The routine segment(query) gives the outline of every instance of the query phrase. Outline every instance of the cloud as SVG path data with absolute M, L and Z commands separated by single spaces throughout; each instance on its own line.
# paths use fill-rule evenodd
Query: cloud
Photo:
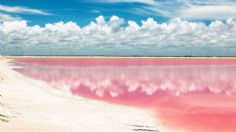
M 98 0 L 94 1 L 96 0 L 90 0 L 93 2 L 108 3 L 141 3 L 151 5 L 155 3 L 155 0 L 102 0 L 96 1 Z
M 50 15 L 50 13 L 45 12 L 41 10 L 28 8 L 26 7 L 16 6 L 12 6 L 0 5 L 0 11 L 10 13 L 25 14 L 31 14 L 46 15 Z
M 19 17 L 14 17 L 10 15 L 6 14 L 0 12 L 0 22 L 11 21 L 21 20 L 20 19 Z
M 224 20 L 230 18 L 236 18 L 236 2 L 232 0 L 179 0 L 172 0 L 168 1 L 158 0 L 101 0 L 103 1 L 98 1 L 100 2 L 111 3 L 109 4 L 116 3 L 142 3 L 145 5 L 134 7 L 130 7 L 131 9 L 127 10 L 131 13 L 143 15 L 147 15 L 160 16 L 169 18 L 178 17 L 187 20 L 200 19 L 209 20 Z
M 93 9 L 95 10 L 91 10 L 90 13 L 99 14 L 102 12 L 99 10 Z
M 210 20 L 219 19 L 217 20 L 221 19 L 236 18 L 236 5 L 216 5 L 211 6 L 195 6 L 190 8 L 184 9 L 179 12 L 181 18 L 190 19 L 212 19 Z
M 18 21 L 9 21 L 0 23 L 0 54 L 7 52 L 2 50 L 13 49 L 13 51 L 19 50 L 25 54 L 84 54 L 93 54 L 100 55 L 98 54 L 127 55 L 184 55 L 192 53 L 196 55 L 217 55 L 221 54 L 225 55 L 231 54 L 231 55 L 236 53 L 235 49 L 236 39 L 236 21 L 229 19 L 226 21 L 214 21 L 209 25 L 199 22 L 193 22 L 181 20 L 180 18 L 174 18 L 164 23 L 159 23 L 152 18 L 148 18 L 147 20 L 143 20 L 140 25 L 131 20 L 126 21 L 118 16 L 112 16 L 108 21 L 102 16 L 98 16 L 96 20 L 85 26 L 81 27 L 77 24 L 73 22 L 60 22 L 52 24 L 49 23 L 42 27 L 37 25 L 29 26 L 26 21 L 22 20 Z

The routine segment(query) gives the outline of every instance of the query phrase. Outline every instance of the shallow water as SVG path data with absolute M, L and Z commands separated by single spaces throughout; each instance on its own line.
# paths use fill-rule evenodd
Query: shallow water
M 161 121 L 164 126 L 172 128 L 181 129 L 187 132 L 235 132 L 236 128 L 236 59 L 224 58 L 219 59 L 205 58 L 155 58 L 19 58 L 14 60 L 14 64 L 22 66 L 22 68 L 14 69 L 28 77 L 38 80 L 45 81 L 49 85 L 60 90 L 68 90 L 75 95 L 82 96 L 87 98 L 109 102 L 115 104 L 131 106 L 149 110 L 154 112 L 156 117 Z

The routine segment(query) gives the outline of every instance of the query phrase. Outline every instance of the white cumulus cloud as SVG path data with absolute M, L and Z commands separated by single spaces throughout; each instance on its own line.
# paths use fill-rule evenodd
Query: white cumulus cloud
M 159 23 L 152 18 L 145 19 L 139 24 L 131 20 L 126 21 L 118 16 L 112 16 L 108 21 L 102 16 L 98 16 L 96 20 L 85 26 L 81 27 L 74 22 L 61 22 L 50 24 L 43 26 L 33 25 L 35 26 L 29 26 L 26 21 L 22 20 L 16 21 L 10 21 L 0 22 L 0 54 L 7 53 L 7 50 L 18 51 L 27 54 L 61 54 L 65 53 L 70 54 L 106 54 L 121 55 L 133 54 L 146 55 L 179 54 L 184 55 L 196 52 L 199 55 L 220 54 L 224 49 L 224 53 L 236 53 L 235 49 L 236 39 L 236 21 L 229 19 L 226 21 L 213 21 L 211 24 L 207 25 L 201 22 L 193 22 L 181 20 L 180 18 L 175 18 L 163 23 Z M 203 53 L 201 53 L 202 50 L 207 50 Z M 216 53 L 211 53 L 213 49 Z

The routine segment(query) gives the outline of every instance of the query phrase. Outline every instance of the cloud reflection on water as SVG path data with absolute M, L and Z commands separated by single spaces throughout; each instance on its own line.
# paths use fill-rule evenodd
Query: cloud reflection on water
M 165 125 L 171 127 L 185 129 L 189 132 L 207 131 L 208 132 L 233 132 L 236 128 L 236 95 L 235 97 L 236 89 L 236 65 L 163 65 L 141 66 L 104 66 L 76 66 L 50 65 L 26 63 L 22 68 L 16 70 L 24 75 L 34 79 L 44 81 L 54 88 L 61 89 L 65 88 L 73 93 L 73 94 L 89 98 L 106 101 L 112 103 L 138 107 L 153 110 L 163 123 Z

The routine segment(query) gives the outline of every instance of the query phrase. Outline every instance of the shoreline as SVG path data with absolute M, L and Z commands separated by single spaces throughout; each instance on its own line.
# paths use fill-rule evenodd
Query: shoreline
M 80 97 L 71 96 L 70 94 L 63 91 L 59 91 L 48 86 L 45 83 L 27 78 L 20 74 L 12 70 L 8 63 L 9 59 L 0 58 L 0 75 L 4 77 L 0 82 L 0 114 L 1 114 L 0 118 L 6 120 L 6 122 L 0 120 L 0 124 L 1 132 L 13 131 L 24 132 L 32 132 L 30 131 L 38 132 L 55 131 L 60 132 L 69 131 L 73 132 L 77 131 L 90 132 L 88 131 L 99 132 L 106 131 L 125 132 L 132 132 L 137 129 L 141 129 L 149 131 L 158 131 L 173 132 L 173 130 L 160 125 L 154 115 L 149 111 L 132 107 L 111 104 L 104 102 L 87 99 Z

